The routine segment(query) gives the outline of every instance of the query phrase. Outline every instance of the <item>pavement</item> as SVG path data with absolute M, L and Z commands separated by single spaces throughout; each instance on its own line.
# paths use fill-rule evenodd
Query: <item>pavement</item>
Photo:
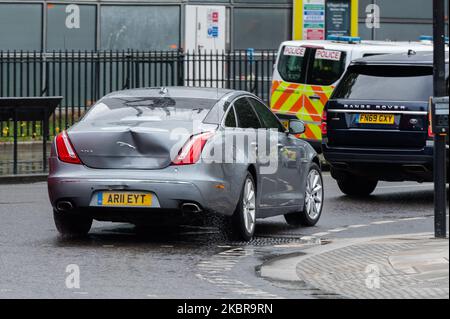
M 371 299 L 416 299 L 449 298 L 449 239 L 432 239 L 432 233 L 426 234 L 411 234 L 399 236 L 387 236 L 371 238 L 357 238 L 336 240 L 329 244 L 319 245 L 307 250 L 303 250 L 303 254 L 276 258 L 267 262 L 260 267 L 260 276 L 274 282 L 300 284 L 320 290 L 323 294 L 342 298 Z

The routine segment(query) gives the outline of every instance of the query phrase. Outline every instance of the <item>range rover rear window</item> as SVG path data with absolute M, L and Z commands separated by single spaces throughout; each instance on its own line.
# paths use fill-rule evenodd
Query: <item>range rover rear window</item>
M 371 100 L 394 101 L 428 101 L 430 96 L 433 94 L 432 67 L 420 66 L 383 66 L 379 65 L 369 66 L 357 66 L 350 66 L 343 78 L 335 90 L 332 98 L 355 100 Z

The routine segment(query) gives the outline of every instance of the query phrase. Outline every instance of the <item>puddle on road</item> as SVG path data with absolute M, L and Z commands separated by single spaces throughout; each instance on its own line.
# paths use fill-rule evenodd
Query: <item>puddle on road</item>
M 57 246 L 64 247 L 90 246 L 95 247 L 123 247 L 139 249 L 153 249 L 160 250 L 187 249 L 220 250 L 224 250 L 220 246 L 230 244 L 219 230 L 213 228 L 195 227 L 189 226 L 185 227 L 181 226 L 177 227 L 137 227 L 127 224 L 122 224 L 109 227 L 94 227 L 86 238 L 66 238 L 58 236 L 55 243 Z
M 109 227 L 94 227 L 86 238 L 64 238 L 59 236 L 56 240 L 56 246 L 111 246 L 115 247 L 134 246 L 138 247 L 143 246 L 147 247 L 152 246 L 169 249 L 185 247 L 198 248 L 212 248 L 225 249 L 235 247 L 257 247 L 296 244 L 305 244 L 301 235 L 297 236 L 269 235 L 256 235 L 250 242 L 236 241 L 229 241 L 223 233 L 218 228 L 212 227 L 204 227 L 187 225 L 168 227 L 137 227 L 130 224 L 121 224 Z

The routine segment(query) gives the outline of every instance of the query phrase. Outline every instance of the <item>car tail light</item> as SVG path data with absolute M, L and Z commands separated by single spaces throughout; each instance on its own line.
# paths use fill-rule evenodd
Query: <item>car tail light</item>
M 211 138 L 214 134 L 214 132 L 207 132 L 191 136 L 190 139 L 186 143 L 181 149 L 179 153 L 175 159 L 172 163 L 172 165 L 190 165 L 196 163 L 200 157 L 204 147 L 210 137 Z
M 432 131 L 432 123 L 431 112 L 429 112 L 428 129 L 428 137 L 429 139 L 433 139 L 434 137 L 434 133 Z
M 66 131 L 62 132 L 56 136 L 56 147 L 59 160 L 63 161 L 63 162 L 75 164 L 81 164 L 81 162 L 76 153 L 74 150 L 72 143 L 71 143 L 67 134 Z
M 325 110 L 323 110 L 321 121 L 321 130 L 322 136 L 326 136 L 327 134 L 327 111 Z
M 433 139 L 434 137 L 434 133 L 432 132 L 431 123 L 428 127 L 428 135 L 429 139 Z

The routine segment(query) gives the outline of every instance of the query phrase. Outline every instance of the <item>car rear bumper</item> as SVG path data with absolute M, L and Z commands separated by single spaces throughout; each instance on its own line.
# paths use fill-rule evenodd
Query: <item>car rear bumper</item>
M 238 199 L 236 191 L 231 188 L 230 184 L 222 179 L 206 174 L 200 174 L 191 167 L 169 167 L 164 169 L 151 171 L 127 170 L 91 169 L 82 165 L 64 164 L 54 157 L 49 161 L 57 161 L 49 166 L 58 168 L 51 170 L 48 179 L 48 185 L 49 197 L 52 205 L 55 209 L 60 201 L 69 201 L 78 212 L 85 212 L 93 214 L 108 211 L 124 214 L 138 211 L 151 213 L 156 212 L 166 212 L 181 213 L 187 208 L 182 205 L 188 203 L 197 205 L 201 212 L 208 212 L 225 215 L 232 215 Z M 152 193 L 154 198 L 152 207 L 112 208 L 99 207 L 95 203 L 96 194 L 102 191 L 128 191 L 145 192 Z M 123 221 L 127 220 L 125 215 Z
M 353 148 L 331 147 L 324 143 L 322 146 L 325 158 L 332 167 L 334 172 L 333 177 L 338 178 L 340 174 L 350 173 L 351 174 L 379 180 L 396 181 L 410 180 L 419 181 L 433 181 L 433 145 L 428 145 L 421 150 L 409 149 L 397 149 L 393 150 L 389 149 L 369 149 Z
M 420 150 L 406 150 L 402 151 L 396 150 L 395 151 L 389 150 L 374 150 L 362 149 L 340 148 L 330 148 L 324 144 L 322 146 L 324 153 L 325 159 L 331 164 L 335 162 L 356 163 L 377 163 L 422 164 L 433 164 L 433 148 L 427 148 Z

